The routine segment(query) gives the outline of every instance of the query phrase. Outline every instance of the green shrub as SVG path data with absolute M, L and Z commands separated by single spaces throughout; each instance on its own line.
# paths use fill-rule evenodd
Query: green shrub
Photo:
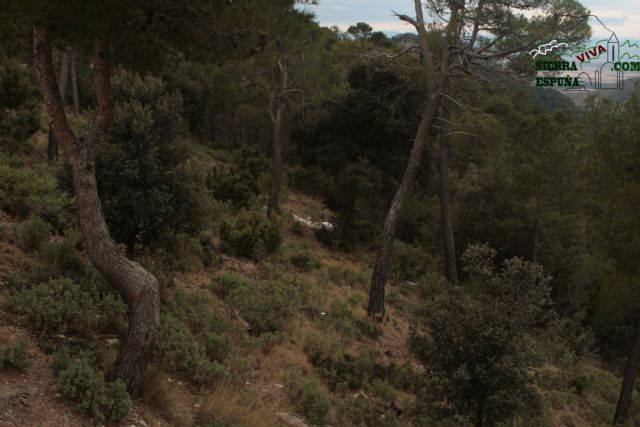
M 26 251 L 30 252 L 39 250 L 46 241 L 48 241 L 51 235 L 50 226 L 39 218 L 37 217 L 32 217 L 20 225 L 20 246 Z
M 188 292 L 176 288 L 172 301 L 168 301 L 162 314 L 160 333 L 156 342 L 155 353 L 156 360 L 172 371 L 187 374 L 196 384 L 209 386 L 218 380 L 238 380 L 244 377 L 251 368 L 247 361 L 235 355 L 232 348 L 232 339 L 235 329 L 230 319 L 215 312 L 211 305 L 211 296 L 202 291 Z
M 292 188 L 310 195 L 320 195 L 322 189 L 326 188 L 329 182 L 325 172 L 323 172 L 322 169 L 316 166 L 311 166 L 305 167 L 298 165 L 294 165 L 288 169 L 287 177 L 291 187 Z
M 464 286 L 445 285 L 426 300 L 418 318 L 428 333 L 414 333 L 413 347 L 429 370 L 429 385 L 419 391 L 419 401 L 425 405 L 423 413 L 430 416 L 439 412 L 448 415 L 456 415 L 474 419 L 481 416 L 487 424 L 496 424 L 526 413 L 528 417 L 541 415 L 541 401 L 533 382 L 532 368 L 541 363 L 535 355 L 538 345 L 532 345 L 528 336 L 538 330 L 544 335 L 544 327 L 552 316 L 549 281 L 541 266 L 518 258 L 506 259 L 499 270 L 494 263 L 496 252 L 485 245 L 470 245 L 461 258 L 469 277 Z
M 361 337 L 361 332 L 358 326 L 357 319 L 354 313 L 344 301 L 334 300 L 331 304 L 325 315 L 321 318 L 323 323 L 324 324 L 332 328 L 341 334 L 344 343 L 348 343 Z
M 294 279 L 282 278 L 281 279 L 255 283 L 246 281 L 235 283 L 225 300 L 230 306 L 239 311 L 243 318 L 250 324 L 252 332 L 259 334 L 266 332 L 275 332 L 281 330 L 290 318 L 294 316 L 306 299 L 309 289 L 307 284 Z
M 53 279 L 14 296 L 13 303 L 16 310 L 27 317 L 32 326 L 45 332 L 52 333 L 64 333 L 68 331 L 77 332 L 85 332 L 94 328 L 98 324 L 99 315 L 90 294 L 84 290 L 70 279 Z
M 368 390 L 371 395 L 386 402 L 389 402 L 395 400 L 397 392 L 393 386 L 386 381 L 379 378 L 374 378 L 369 385 Z
M 337 416 L 340 426 L 349 427 L 398 427 L 401 425 L 394 410 L 385 405 L 380 405 L 377 401 L 358 394 L 356 397 L 348 397 L 342 399 L 337 412 Z M 428 426 L 433 424 L 424 424 Z
M 212 290 L 214 294 L 223 299 L 227 297 L 231 289 L 237 286 L 250 286 L 251 284 L 248 280 L 241 276 L 231 273 L 225 272 L 213 278 L 212 283 Z
M 297 269 L 305 272 L 309 272 L 320 267 L 321 265 L 319 261 L 316 258 L 305 252 L 292 255 L 289 259 L 289 262 Z
M 0 368 L 13 368 L 24 371 L 30 366 L 32 362 L 27 352 L 28 343 L 24 340 L 19 340 L 17 343 L 13 344 L 0 345 Z
M 207 176 L 207 186 L 211 191 L 214 198 L 220 201 L 230 202 L 234 207 L 243 208 L 248 208 L 259 193 L 258 185 L 255 178 L 251 176 L 249 172 L 245 170 L 241 170 L 235 167 L 228 170 L 221 168 L 214 168 L 213 172 Z
M 48 167 L 36 167 L 32 169 L 25 167 L 15 167 L 0 160 L 0 206 L 6 213 L 23 219 L 30 214 L 39 216 L 48 222 L 60 228 L 65 226 L 71 216 L 72 199 L 70 195 L 60 190 L 55 177 Z
M 199 385 L 212 385 L 216 380 L 226 378 L 229 374 L 225 366 L 214 359 L 208 357 L 206 349 L 198 341 L 196 337 L 184 322 L 170 313 L 166 313 L 162 315 L 159 335 L 155 347 L 155 353 L 160 363 L 175 372 L 181 372 L 190 376 Z M 223 359 L 226 355 L 216 354 L 214 358 Z
M 221 224 L 220 229 L 220 237 L 222 245 L 222 250 L 233 255 L 242 256 L 258 260 L 275 251 L 279 247 L 281 240 L 280 224 L 276 221 L 267 219 L 265 215 L 259 212 L 251 211 L 243 211 L 234 219 L 228 220 Z
M 82 282 L 81 278 L 87 272 L 87 268 L 91 268 L 84 262 L 76 248 L 79 243 L 80 239 L 79 233 L 73 230 L 65 230 L 63 241 L 52 241 L 44 244 L 38 256 L 44 264 L 42 275 L 39 279 L 44 280 L 49 277 L 70 277 L 74 279 L 78 282 Z
M 432 261 L 427 250 L 422 248 L 407 244 L 395 239 L 394 244 L 391 269 L 393 276 L 400 280 L 404 280 L 413 281 L 417 280 L 432 269 Z
M 126 308 L 122 302 L 112 294 L 100 295 L 97 290 L 84 288 L 68 278 L 51 279 L 51 280 L 13 294 L 10 299 L 15 310 L 26 317 L 32 326 L 47 333 L 63 333 L 70 332 L 84 334 L 88 334 L 114 326 L 114 322 L 126 313 Z
M 90 413 L 98 422 L 102 423 L 108 420 L 122 420 L 130 411 L 132 402 L 124 384 L 119 380 L 110 383 L 106 382 L 101 371 L 94 367 L 87 357 L 71 358 L 68 353 L 57 353 L 54 362 L 54 380 L 59 391 L 69 399 L 75 401 L 78 409 Z
M 363 335 L 374 338 L 382 334 L 382 330 L 380 326 L 366 319 L 358 318 L 349 306 L 347 302 L 338 300 L 334 300 L 327 311 L 325 316 L 322 317 L 322 323 L 340 333 L 344 343 L 348 343 L 354 340 L 361 339 Z
M 304 233 L 304 227 L 300 222 L 296 221 L 294 221 L 291 226 L 291 231 L 295 234 L 299 236 L 302 236 Z
M 14 148 L 39 129 L 39 115 L 40 101 L 37 88 L 33 83 L 28 71 L 17 61 L 3 62 L 0 66 L 0 142 L 2 146 Z
M 297 372 L 289 371 L 285 377 L 285 384 L 287 395 L 294 403 L 298 409 L 305 417 L 308 422 L 314 425 L 321 425 L 327 422 L 331 405 L 331 401 L 328 395 L 321 391 L 317 379 L 302 380 Z

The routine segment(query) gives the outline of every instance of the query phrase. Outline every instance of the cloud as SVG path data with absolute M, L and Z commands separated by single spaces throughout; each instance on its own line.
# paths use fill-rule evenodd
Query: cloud
M 414 15 L 413 0 L 321 0 L 318 6 L 303 6 L 307 10 L 314 13 L 321 25 L 326 26 L 336 25 L 343 30 L 358 22 L 366 22 L 377 31 L 392 32 L 410 32 L 413 28 L 394 18 L 393 11 L 403 14 Z M 620 37 L 626 39 L 640 39 L 640 15 L 639 0 L 609 0 L 605 2 L 601 0 L 582 0 L 582 4 L 600 17 L 603 22 Z M 594 38 L 602 38 L 611 34 L 600 26 L 593 25 Z

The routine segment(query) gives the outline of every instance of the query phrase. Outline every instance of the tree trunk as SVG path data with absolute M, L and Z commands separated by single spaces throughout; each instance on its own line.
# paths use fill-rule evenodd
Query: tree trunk
M 60 68 L 60 74 L 58 82 L 58 88 L 63 105 L 66 88 L 67 72 L 69 68 L 69 55 L 67 50 L 62 52 Z M 59 157 L 59 147 L 58 140 L 55 135 L 50 124 L 49 126 L 48 139 L 48 162 L 56 162 Z
M 480 398 L 482 399 L 478 399 L 476 411 L 476 416 L 475 427 L 483 427 L 484 423 L 485 415 L 485 402 L 484 398 Z
M 631 347 L 624 373 L 623 380 L 615 414 L 613 420 L 613 424 L 622 424 L 626 422 L 628 418 L 632 399 L 632 394 L 640 360 L 640 319 L 636 321 L 636 327 L 634 340 Z
M 66 48 L 62 53 L 61 59 L 59 80 L 58 85 L 63 105 L 64 101 L 66 92 L 66 86 L 68 78 L 69 66 L 70 56 L 69 52 L 69 48 Z
M 384 222 L 380 245 L 378 249 L 374 265 L 367 312 L 369 316 L 379 321 L 384 318 L 385 287 L 388 276 L 393 242 L 397 230 L 399 215 L 412 188 L 419 167 L 426 143 L 427 133 L 431 126 L 440 99 L 440 95 L 434 95 L 429 100 L 422 116 L 414 141 L 407 166 L 400 185 L 392 201 Z
M 75 54 L 73 49 L 69 47 L 70 59 L 71 83 L 71 87 L 73 103 L 73 112 L 75 117 L 79 116 L 79 100 L 78 96 L 77 75 L 76 63 L 75 58 Z
M 432 124 L 443 93 L 446 89 L 449 77 L 449 60 L 450 56 L 446 47 L 444 51 L 441 66 L 442 73 L 439 79 L 436 75 L 433 58 L 423 14 L 421 0 L 413 0 L 417 19 L 412 19 L 405 15 L 399 15 L 400 19 L 410 23 L 415 27 L 420 39 L 419 43 L 422 61 L 424 65 L 427 90 L 427 102 L 414 141 L 407 166 L 400 185 L 393 199 L 384 221 L 380 244 L 374 264 L 367 311 L 369 317 L 382 321 L 384 317 L 385 286 L 388 275 L 393 241 L 397 230 L 399 214 L 414 183 L 426 143 L 427 134 Z M 451 31 L 455 26 L 457 11 L 452 10 L 452 17 L 447 26 L 447 41 L 449 41 Z
M 532 256 L 531 258 L 533 263 L 537 263 L 538 261 L 539 236 L 540 234 L 540 223 L 539 219 L 540 209 L 540 199 L 539 195 L 536 199 L 535 218 L 533 234 L 533 241 Z
M 281 184 L 283 166 L 282 161 L 282 152 L 281 129 L 282 115 L 283 107 L 281 104 L 276 113 L 272 124 L 273 128 L 272 137 L 272 175 L 271 186 L 268 200 L 267 211 L 267 216 L 270 217 L 274 212 L 278 212 L 279 208 L 278 204 Z
M 47 112 L 50 118 L 52 128 L 70 162 L 73 173 L 74 189 L 81 233 L 88 258 L 105 279 L 121 293 L 129 307 L 129 329 L 126 337 L 122 342 L 111 376 L 123 381 L 132 396 L 138 397 L 142 391 L 144 372 L 153 351 L 153 345 L 159 329 L 160 313 L 160 299 L 157 279 L 140 265 L 128 259 L 119 252 L 108 231 L 101 207 L 95 176 L 95 160 L 97 144 L 102 140 L 112 117 L 112 106 L 110 84 L 110 70 L 107 57 L 111 32 L 105 30 L 104 37 L 96 42 L 93 64 L 97 103 L 96 119 L 91 122 L 87 136 L 82 139 L 77 138 L 69 126 L 55 79 L 51 54 L 51 48 L 47 33 L 42 29 L 34 27 L 34 59 Z
M 439 141 L 439 156 L 438 163 L 440 182 L 440 192 L 441 220 L 443 239 L 445 274 L 449 283 L 454 284 L 458 284 L 454 235 L 453 228 L 453 218 L 451 204 L 449 172 L 448 164 L 449 142 L 449 112 L 446 105 L 443 108 L 443 123 Z
M 274 74 L 274 86 L 269 95 L 269 103 L 268 110 L 272 124 L 272 159 L 273 165 L 271 187 L 269 195 L 267 210 L 267 216 L 270 217 L 274 213 L 279 211 L 278 203 L 283 169 L 282 158 L 282 145 L 281 136 L 282 116 L 286 107 L 286 98 L 289 84 L 288 77 L 288 61 L 278 59 Z
M 56 162 L 58 159 L 58 141 L 55 134 L 52 130 L 51 122 L 49 124 L 48 135 L 48 162 Z

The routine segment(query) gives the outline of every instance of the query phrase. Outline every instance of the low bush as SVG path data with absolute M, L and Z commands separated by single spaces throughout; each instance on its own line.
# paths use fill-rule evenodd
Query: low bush
M 382 379 L 378 378 L 374 378 L 368 386 L 367 391 L 374 397 L 386 402 L 394 401 L 397 393 L 394 387 L 386 381 Z
M 294 254 L 289 258 L 289 262 L 297 269 L 304 272 L 309 272 L 320 267 L 321 263 L 317 259 L 311 255 L 305 252 L 300 252 L 302 253 Z
M 243 318 L 250 324 L 252 332 L 258 334 L 266 332 L 275 332 L 283 329 L 288 320 L 293 317 L 305 301 L 309 291 L 309 286 L 305 283 L 287 277 L 258 283 L 243 281 L 237 281 L 230 290 L 225 300 L 230 306 L 239 311 Z
M 27 271 L 12 274 L 7 277 L 8 287 L 11 291 L 8 297 L 14 311 L 26 316 L 34 328 L 49 333 L 74 333 L 90 335 L 96 332 L 109 333 L 121 333 L 125 330 L 127 308 L 121 297 L 96 269 L 82 259 L 76 247 L 79 243 L 79 236 L 75 231 L 67 229 L 63 240 L 55 239 L 43 245 L 35 262 L 29 264 Z
M 414 281 L 418 280 L 432 269 L 432 261 L 427 250 L 396 240 L 394 244 L 391 271 L 394 277 L 399 280 Z
M 285 381 L 286 392 L 288 396 L 304 416 L 308 422 L 314 425 L 318 425 L 325 424 L 328 420 L 329 412 L 331 405 L 330 397 L 320 389 L 317 379 L 303 380 L 298 373 L 294 371 L 289 371 L 285 377 Z
M 213 172 L 207 176 L 207 187 L 211 190 L 213 197 L 217 200 L 231 203 L 234 207 L 245 208 L 249 207 L 255 198 L 259 193 L 258 185 L 255 178 L 247 171 L 238 169 L 234 167 L 229 170 L 221 168 L 214 168 Z
M 32 217 L 20 225 L 19 243 L 23 250 L 30 252 L 37 251 L 42 247 L 44 243 L 48 241 L 51 235 L 50 225 L 37 217 Z
M 325 280 L 334 284 L 345 285 L 355 288 L 366 289 L 370 283 L 371 277 L 371 272 L 368 270 L 355 271 L 340 267 L 329 266 L 322 274 L 325 276 Z
M 0 369 L 5 368 L 13 368 L 24 372 L 31 365 L 32 361 L 28 354 L 27 350 L 28 346 L 26 340 L 20 340 L 15 343 L 8 343 L 0 346 Z
M 161 317 L 161 327 L 155 350 L 155 360 L 169 370 L 186 374 L 198 385 L 209 386 L 221 380 L 239 382 L 250 371 L 251 367 L 246 360 L 233 353 L 232 340 L 236 330 L 230 319 L 217 313 L 211 306 L 211 296 L 202 291 L 188 293 L 180 289 L 176 289 L 172 298 L 167 303 Z
M 0 59 L 0 105 L 0 144 L 5 147 L 15 148 L 39 129 L 39 119 L 40 103 L 37 86 L 33 82 L 29 72 L 17 61 Z
M 361 339 L 365 336 L 376 338 L 382 334 L 381 326 L 364 318 L 359 318 L 349 306 L 348 302 L 340 300 L 334 300 L 326 311 L 326 314 L 320 318 L 320 322 L 323 327 L 332 329 L 340 334 L 343 344 L 349 343 L 355 340 Z
M 375 399 L 372 399 L 365 395 L 358 394 L 355 396 L 350 396 L 342 399 L 337 412 L 337 416 L 340 426 L 349 427 L 399 427 L 401 424 L 394 410 L 387 405 L 383 405 Z M 428 426 L 433 424 L 424 424 Z
M 109 318 L 115 315 L 123 315 L 125 310 L 123 304 L 110 295 L 101 299 L 92 294 L 70 279 L 62 279 L 53 279 L 13 295 L 11 301 L 16 311 L 25 316 L 33 327 L 47 333 L 62 333 L 71 332 L 85 334 L 89 334 L 98 329 L 104 329 L 110 322 Z
M 222 250 L 232 255 L 247 257 L 256 260 L 261 259 L 277 250 L 281 242 L 281 233 L 280 224 L 275 220 L 269 220 L 263 213 L 252 211 L 243 211 L 233 219 L 228 220 L 222 223 L 220 227 L 220 235 Z
M 291 226 L 291 230 L 295 235 L 300 236 L 304 235 L 304 227 L 300 222 L 296 221 L 294 221 Z
M 50 169 L 44 166 L 31 169 L 21 166 L 14 166 L 7 163 L 4 158 L 0 158 L 0 208 L 9 214 L 19 218 L 24 218 L 30 215 L 37 215 L 58 228 L 64 227 L 70 220 L 71 216 L 70 212 L 73 204 L 71 196 L 59 189 L 57 181 Z
M 212 385 L 216 380 L 226 378 L 229 374 L 225 366 L 217 361 L 209 358 L 204 346 L 200 344 L 195 336 L 183 321 L 169 313 L 162 315 L 160 331 L 155 347 L 155 352 L 158 362 L 175 372 L 181 372 L 190 376 L 199 385 Z M 221 355 L 216 355 L 219 360 Z
M 59 391 L 65 396 L 75 402 L 78 409 L 89 413 L 99 422 L 122 420 L 130 411 L 132 404 L 131 398 L 127 392 L 124 383 L 119 380 L 112 382 L 105 381 L 102 372 L 95 367 L 87 357 L 81 356 L 73 359 L 67 352 L 57 353 L 54 359 L 54 381 Z
M 225 299 L 228 295 L 231 289 L 238 286 L 249 286 L 251 283 L 245 278 L 232 273 L 227 273 L 225 272 L 214 277 L 212 281 L 212 291 L 220 298 Z

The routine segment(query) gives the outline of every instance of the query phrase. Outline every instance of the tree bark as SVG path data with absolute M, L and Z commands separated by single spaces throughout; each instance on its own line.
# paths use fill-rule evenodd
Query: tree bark
M 440 192 L 441 222 L 443 238 L 444 261 L 445 267 L 445 274 L 449 283 L 454 284 L 458 283 L 453 222 L 448 162 L 449 146 L 449 131 L 450 127 L 448 122 L 450 115 L 446 102 L 443 106 L 443 122 L 439 140 L 438 164 L 440 181 Z
M 63 105 L 64 104 L 64 100 L 66 88 L 67 72 L 69 68 L 69 56 L 68 49 L 62 52 L 60 68 L 60 74 L 58 82 L 58 88 Z M 51 124 L 50 123 L 48 134 L 48 162 L 56 162 L 59 157 L 59 142 L 52 130 Z
M 281 131 L 283 113 L 286 108 L 286 99 L 289 82 L 288 79 L 288 64 L 286 60 L 277 60 L 277 67 L 275 72 L 274 85 L 270 93 L 268 110 L 272 124 L 272 178 L 271 185 L 267 207 L 267 216 L 270 217 L 275 212 L 279 212 L 279 198 L 283 169 Z
M 71 81 L 71 87 L 73 103 L 73 111 L 75 117 L 79 116 L 79 99 L 78 95 L 77 74 L 75 55 L 73 48 L 69 48 L 70 61 Z
M 632 399 L 632 394 L 640 360 L 640 319 L 636 321 L 635 336 L 630 351 L 624 373 L 623 380 L 615 414 L 613 420 L 613 424 L 622 424 L 626 422 L 628 418 Z
M 414 25 L 418 33 L 420 41 L 420 50 L 424 66 L 427 86 L 427 100 L 414 141 L 407 166 L 400 185 L 395 194 L 384 221 L 379 247 L 374 264 L 367 311 L 368 316 L 378 321 L 382 321 L 384 317 L 385 287 L 388 276 L 393 243 L 398 225 L 398 219 L 407 197 L 413 186 L 425 147 L 427 134 L 432 124 L 448 79 L 448 62 L 449 56 L 446 47 L 443 56 L 446 60 L 441 61 L 442 76 L 436 77 L 433 59 L 424 20 L 421 0 L 414 0 L 416 16 L 415 20 L 404 15 L 399 15 L 400 19 L 404 20 Z M 448 37 L 455 19 L 451 18 L 447 31 Z M 452 16 L 456 16 L 458 12 L 452 12 Z
M 63 105 L 64 101 L 66 92 L 66 86 L 68 78 L 69 66 L 70 59 L 69 48 L 65 48 L 65 49 L 62 53 L 61 59 L 60 70 L 58 85 Z
M 532 262 L 537 264 L 538 260 L 539 239 L 540 231 L 540 223 L 539 219 L 540 207 L 540 197 L 536 197 L 536 203 L 535 218 L 533 234 Z
M 279 208 L 278 204 L 281 185 L 281 181 L 283 168 L 282 159 L 282 151 L 281 130 L 282 114 L 283 106 L 280 106 L 274 116 L 272 126 L 273 126 L 272 137 L 272 178 L 267 209 L 267 216 L 270 217 L 274 212 L 278 212 Z
M 47 153 L 49 162 L 56 162 L 58 159 L 58 141 L 52 129 L 51 123 L 49 123 L 48 136 L 48 146 Z
M 64 110 L 61 96 L 56 83 L 51 54 L 51 46 L 46 31 L 40 28 L 33 28 L 34 58 L 46 109 L 50 119 L 52 128 L 70 162 L 73 173 L 74 189 L 81 233 L 88 258 L 98 271 L 122 294 L 129 307 L 129 329 L 126 337 L 122 342 L 112 373 L 112 378 L 122 380 L 133 397 L 138 397 L 142 391 L 144 372 L 151 356 L 160 321 L 160 299 L 157 279 L 140 265 L 128 259 L 119 252 L 109 233 L 102 211 L 95 176 L 95 161 L 97 144 L 102 141 L 112 117 L 112 107 L 108 53 L 110 41 L 110 31 L 106 30 L 102 38 L 96 42 L 93 63 L 96 95 L 98 103 L 95 118 L 91 121 L 86 138 L 77 138 L 69 126 Z
M 367 314 L 380 322 L 384 317 L 385 287 L 389 272 L 390 260 L 392 253 L 393 241 L 397 231 L 399 215 L 412 188 L 422 157 L 426 143 L 426 138 L 433 121 L 440 97 L 436 95 L 429 100 L 422 116 L 414 141 L 407 166 L 400 185 L 394 196 L 384 222 L 380 245 L 378 249 L 374 265 L 369 295 Z

